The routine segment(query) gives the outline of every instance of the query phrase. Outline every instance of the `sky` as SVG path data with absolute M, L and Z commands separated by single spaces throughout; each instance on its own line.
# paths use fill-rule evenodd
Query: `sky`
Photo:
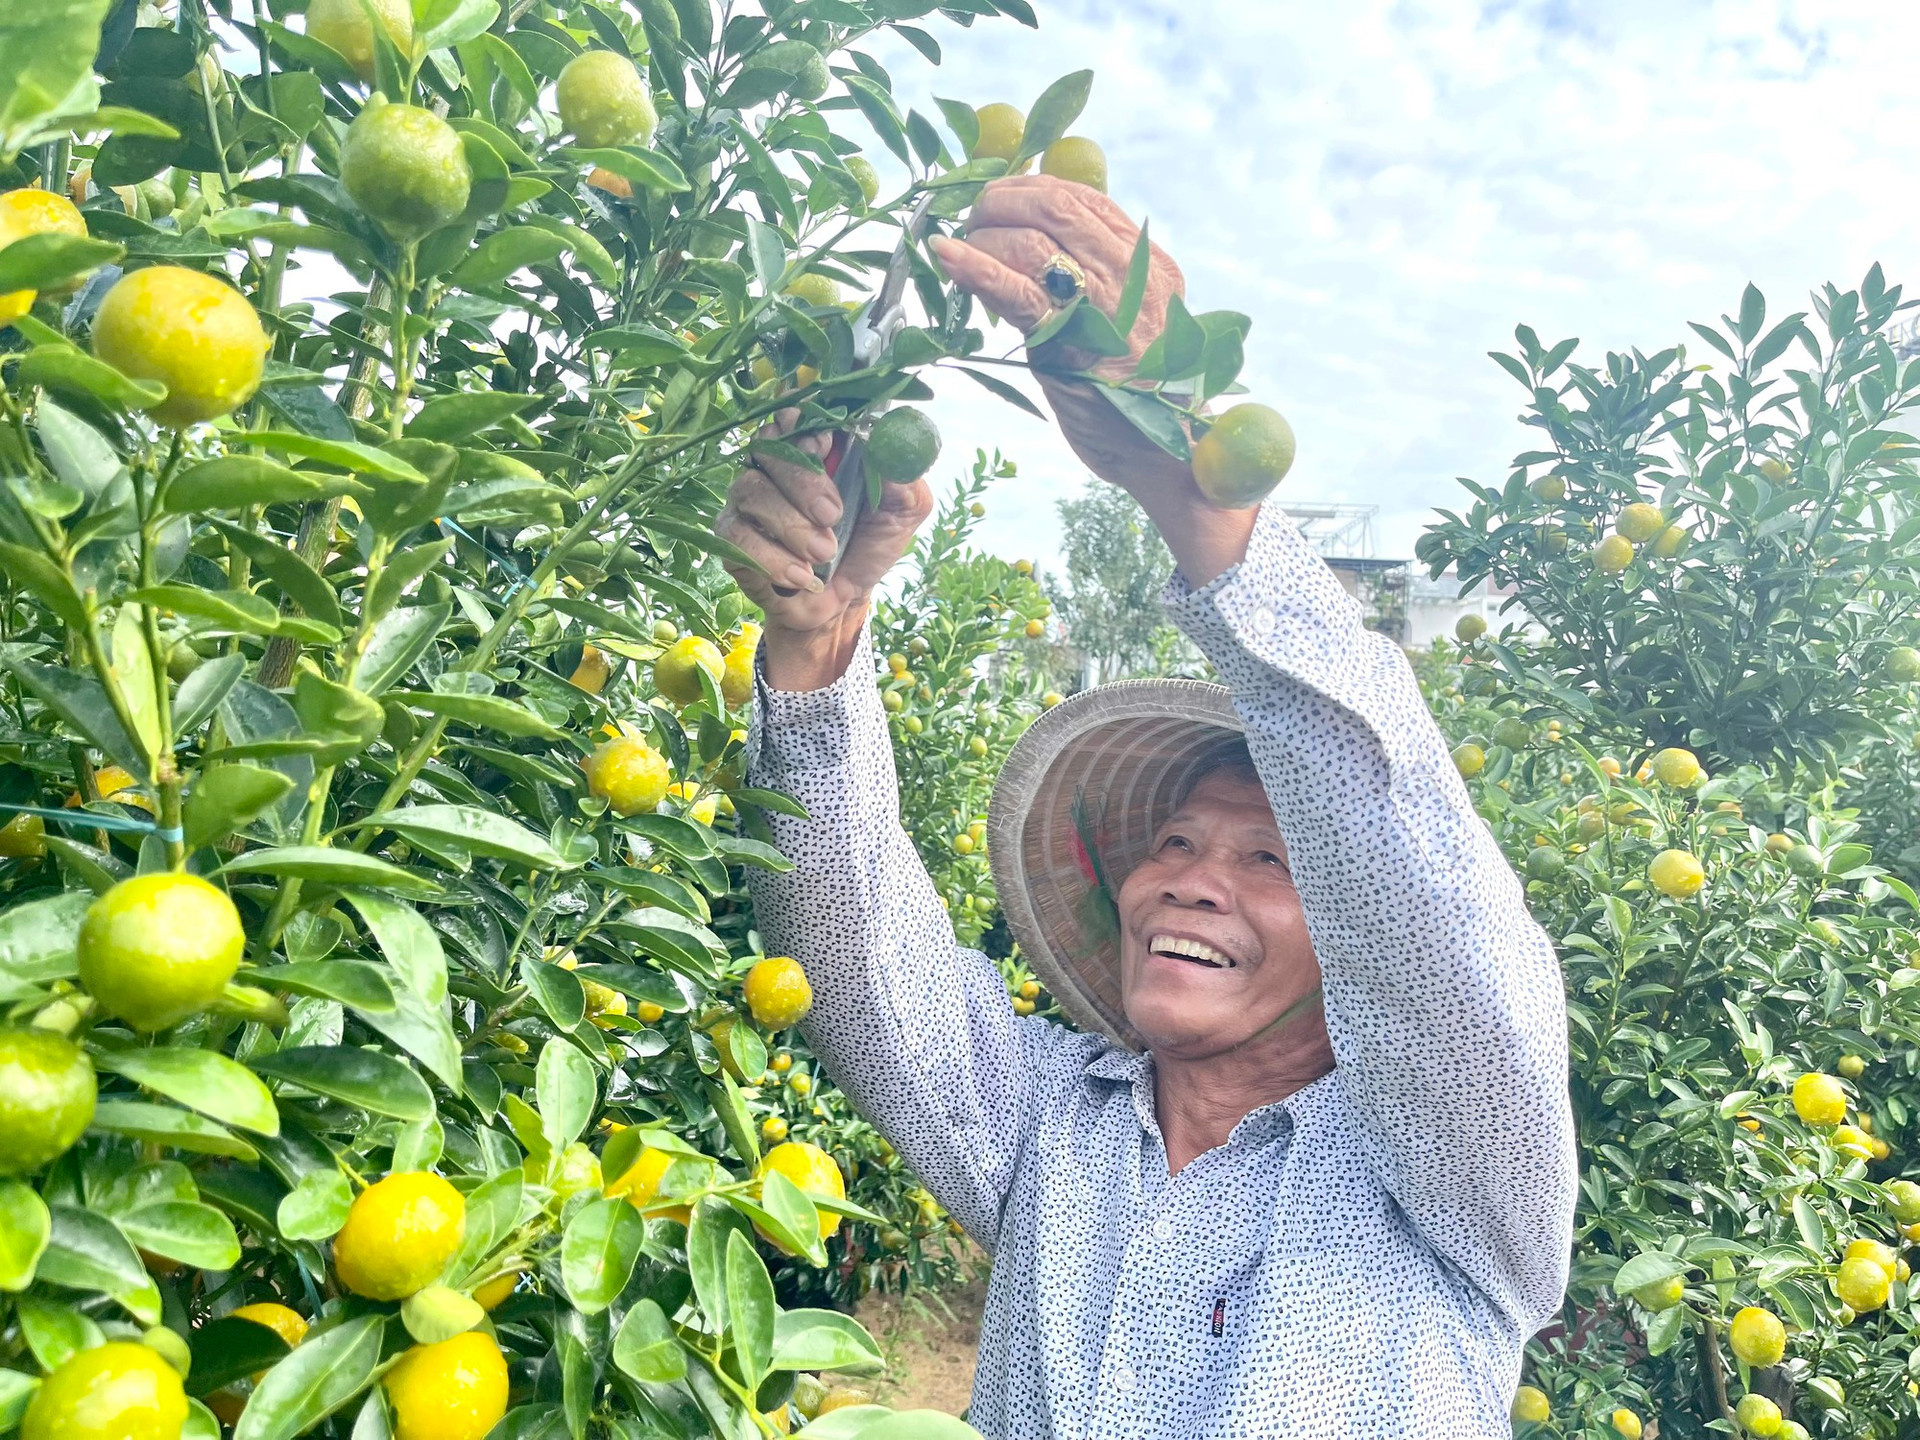
M 1526 322 L 1547 342 L 1580 336 L 1578 358 L 1597 363 L 1608 348 L 1653 350 L 1690 337 L 1685 324 L 1735 310 L 1749 279 L 1767 293 L 1773 315 L 1807 307 L 1807 293 L 1830 279 L 1849 289 L 1878 260 L 1894 282 L 1910 278 L 1919 225 L 1920 88 L 1912 84 L 1920 11 L 1891 3 L 1793 3 L 1789 0 L 1483 0 L 1037 0 L 1038 32 L 1009 21 L 925 22 L 945 51 L 937 70 L 892 36 L 874 46 L 903 100 L 936 117 L 931 96 L 1026 106 L 1060 73 L 1091 66 L 1096 87 L 1075 132 L 1098 139 L 1109 159 L 1110 191 L 1180 262 L 1191 307 L 1248 313 L 1247 396 L 1282 409 L 1298 434 L 1299 457 L 1280 498 L 1377 505 L 1374 554 L 1404 558 L 1436 507 L 1460 504 L 1459 476 L 1500 482 L 1514 453 L 1532 446 L 1515 419 L 1526 397 L 1487 357 Z M 930 407 L 947 440 L 942 466 L 957 476 L 976 446 L 1005 450 L 1022 472 L 990 493 L 983 548 L 1052 562 L 1060 541 L 1055 501 L 1078 491 L 1086 476 L 1054 432 L 953 376 Z

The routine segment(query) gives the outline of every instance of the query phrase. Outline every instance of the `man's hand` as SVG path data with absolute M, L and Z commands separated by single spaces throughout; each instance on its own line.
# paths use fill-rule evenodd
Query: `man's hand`
M 835 548 L 833 529 L 843 510 L 836 486 L 827 473 L 759 454 L 735 480 L 716 526 L 717 533 L 751 557 L 759 568 L 736 564 L 728 567 L 742 590 L 765 610 L 767 626 L 761 649 L 769 683 L 778 689 L 797 691 L 824 688 L 843 674 L 864 623 L 872 589 L 911 547 L 914 533 L 932 510 L 932 495 L 924 480 L 883 486 L 880 508 L 863 513 L 834 577 L 823 584 L 813 573 L 814 562 L 831 559 Z M 781 410 L 763 432 L 769 438 L 785 438 L 800 419 L 799 409 Z M 832 437 L 817 431 L 792 442 L 807 453 L 823 459 Z
M 1091 187 L 1044 175 L 1005 178 L 986 184 L 969 219 L 965 240 L 933 239 L 929 247 L 956 283 L 1028 334 L 1055 309 L 1042 281 L 1052 257 L 1065 253 L 1084 270 L 1088 300 L 1111 318 L 1117 310 L 1140 231 L 1119 206 Z M 1195 484 L 1190 467 L 1147 440 L 1090 384 L 1041 373 L 1038 377 L 1070 446 L 1095 474 L 1129 491 L 1157 524 L 1190 583 L 1202 585 L 1242 558 L 1258 510 L 1226 511 L 1210 506 Z M 1106 380 L 1123 381 L 1133 375 L 1139 357 L 1164 328 L 1169 298 L 1185 291 L 1180 270 L 1165 252 L 1153 245 L 1145 296 L 1129 339 L 1130 356 L 1102 359 L 1047 344 L 1033 358 L 1053 368 L 1089 370 Z

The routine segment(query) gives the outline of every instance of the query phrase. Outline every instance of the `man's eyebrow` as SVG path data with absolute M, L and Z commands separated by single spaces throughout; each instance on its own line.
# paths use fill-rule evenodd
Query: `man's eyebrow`
M 1228 832 L 1243 837 L 1254 837 L 1264 842 L 1270 842 L 1284 849 L 1284 838 L 1269 815 L 1268 820 L 1226 821 L 1225 826 Z M 1154 832 L 1154 839 L 1158 840 L 1174 828 L 1182 824 L 1192 824 L 1197 817 L 1189 808 L 1183 807 L 1164 819 Z

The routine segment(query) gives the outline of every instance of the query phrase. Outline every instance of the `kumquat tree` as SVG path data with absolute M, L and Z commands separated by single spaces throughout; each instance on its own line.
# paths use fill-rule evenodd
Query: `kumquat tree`
M 1914 837 L 1887 826 L 1911 813 L 1920 630 L 1919 362 L 1895 350 L 1901 295 L 1875 268 L 1856 290 L 1823 289 L 1810 312 L 1772 318 L 1757 289 L 1693 345 L 1578 364 L 1573 340 L 1547 348 L 1522 326 L 1519 353 L 1494 357 L 1526 388 L 1536 441 L 1501 487 L 1470 484 L 1471 506 L 1428 530 L 1421 559 L 1510 585 L 1523 616 L 1493 631 L 1476 615 L 1423 663 L 1424 681 L 1480 808 L 1525 880 L 1532 912 L 1558 943 L 1566 972 L 1582 1176 L 1573 1276 L 1561 1325 L 1536 1339 L 1514 1417 L 1523 1436 L 1759 1436 L 1909 1436 L 1920 1423 L 1920 1320 L 1906 1250 L 1920 1239 L 1920 926 L 1914 890 L 1889 864 Z
M 947 1217 L 813 1070 L 791 1027 L 810 1002 L 798 965 L 761 954 L 741 871 L 783 865 L 763 818 L 794 803 L 744 780 L 757 630 L 711 523 L 744 449 L 776 410 L 798 408 L 803 430 L 874 424 L 869 473 L 921 474 L 937 455 L 922 373 L 957 371 L 1016 404 L 970 312 L 916 243 L 963 213 L 983 181 L 1033 161 L 1092 180 L 1099 149 L 1068 134 L 1092 77 L 1072 74 L 1019 111 L 941 102 L 946 131 L 902 108 L 863 42 L 888 31 L 937 64 L 940 44 L 917 20 L 1035 22 L 1024 0 L 765 0 L 532 0 L 52 0 L 0 12 L 0 961 L 0 1430 L 37 1440 L 568 1437 L 939 1437 L 973 1432 L 933 1412 L 890 1412 L 832 1376 L 873 1371 L 878 1348 L 837 1305 L 946 1273 Z M 1014 644 L 1048 614 L 1030 573 L 963 548 L 981 487 L 1005 468 L 983 458 L 891 616 L 906 663 L 879 676 L 907 739 L 959 746 L 964 766 L 925 786 L 957 916 L 988 924 L 984 866 L 966 858 L 989 772 L 1042 700 Z M 1125 409 L 1169 448 L 1189 444 L 1179 419 L 1233 384 L 1245 319 L 1187 313 Z M 924 318 L 873 349 L 865 296 L 897 248 Z M 1128 326 L 1078 304 L 1059 315 L 1062 338 L 1109 355 Z M 885 198 L 869 144 L 904 185 Z

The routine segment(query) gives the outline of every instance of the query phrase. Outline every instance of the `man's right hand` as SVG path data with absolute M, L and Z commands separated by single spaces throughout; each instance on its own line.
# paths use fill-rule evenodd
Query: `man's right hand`
M 881 506 L 862 515 L 834 577 L 823 584 L 813 573 L 814 564 L 831 558 L 835 548 L 833 529 L 843 509 L 834 481 L 825 473 L 765 455 L 754 455 L 754 465 L 738 475 L 715 527 L 718 534 L 754 560 L 752 567 L 735 563 L 727 566 L 742 590 L 766 611 L 766 630 L 760 647 L 769 684 L 782 691 L 823 689 L 844 674 L 866 618 L 872 589 L 906 553 L 918 528 L 932 510 L 932 495 L 924 479 L 883 486 Z M 801 418 L 798 408 L 779 412 L 762 433 L 769 438 L 785 438 Z M 825 458 L 831 435 L 813 432 L 792 442 L 811 456 Z

